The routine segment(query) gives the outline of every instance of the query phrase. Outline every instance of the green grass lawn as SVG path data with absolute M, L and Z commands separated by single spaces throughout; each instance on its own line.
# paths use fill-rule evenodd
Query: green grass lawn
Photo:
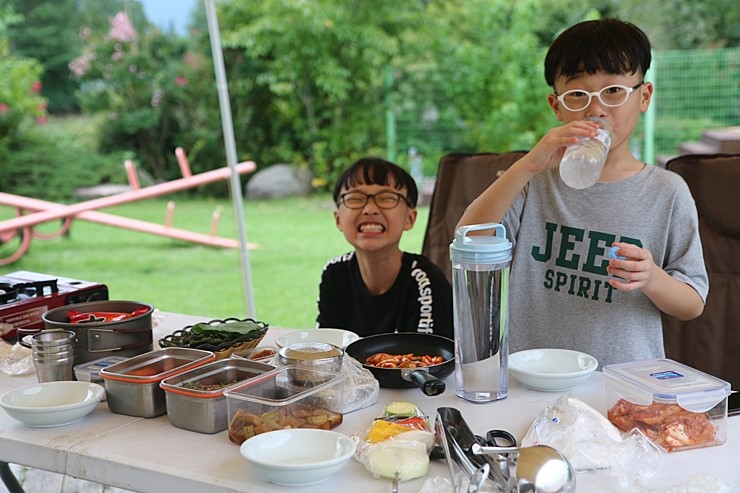
M 157 236 L 76 220 L 68 236 L 48 240 L 34 239 L 29 252 L 16 263 L 0 267 L 0 273 L 26 270 L 104 283 L 109 287 L 111 299 L 147 302 L 163 311 L 178 312 L 215 318 L 242 317 L 248 314 L 243 287 L 240 252 L 196 245 Z M 249 253 L 256 318 L 275 326 L 298 328 L 314 327 L 319 279 L 324 263 L 333 256 L 349 251 L 350 247 L 335 226 L 332 212 L 334 207 L 329 194 L 264 201 L 245 201 L 244 206 L 248 242 L 258 244 Z M 219 236 L 238 238 L 232 205 L 228 200 L 193 199 L 183 195 L 174 198 L 176 205 L 172 227 L 208 234 L 211 228 L 211 217 L 214 210 L 221 209 Z M 169 197 L 133 203 L 103 210 L 108 213 L 164 224 Z M 401 246 L 406 251 L 420 253 L 428 216 L 428 207 L 421 207 L 415 228 L 404 234 Z M 18 240 L 14 240 L 0 247 L 0 258 L 8 257 L 18 247 Z M 0 220 L 14 217 L 14 209 L 0 206 Z M 55 223 L 39 226 L 38 231 L 51 232 L 59 225 Z

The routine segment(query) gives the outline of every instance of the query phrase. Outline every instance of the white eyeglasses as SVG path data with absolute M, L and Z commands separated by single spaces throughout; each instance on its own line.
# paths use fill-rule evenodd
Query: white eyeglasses
M 589 92 L 584 90 L 578 89 L 569 90 L 558 96 L 556 93 L 557 99 L 568 111 L 580 111 L 588 107 L 591 103 L 593 96 L 596 96 L 603 105 L 609 107 L 617 107 L 623 105 L 634 91 L 643 85 L 645 81 L 643 81 L 632 87 L 620 85 L 609 85 L 596 92 Z

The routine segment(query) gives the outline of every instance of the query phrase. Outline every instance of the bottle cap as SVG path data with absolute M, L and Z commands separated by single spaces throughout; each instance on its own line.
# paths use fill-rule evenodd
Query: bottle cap
M 473 264 L 497 264 L 507 262 L 512 259 L 512 244 L 506 237 L 506 230 L 504 225 L 497 223 L 487 223 L 475 225 L 463 226 L 457 229 L 454 239 L 450 246 L 450 259 L 454 262 Z M 495 229 L 495 236 L 481 235 L 467 236 L 468 232 L 475 231 L 488 230 Z
M 618 251 L 620 247 L 616 246 L 612 246 L 607 252 L 607 256 L 609 259 L 613 259 L 626 260 L 626 257 L 617 254 L 617 250 Z

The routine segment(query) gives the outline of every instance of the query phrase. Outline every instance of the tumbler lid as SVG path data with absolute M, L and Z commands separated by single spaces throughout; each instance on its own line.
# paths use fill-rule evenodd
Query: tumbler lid
M 476 264 L 496 264 L 510 261 L 512 257 L 512 243 L 507 239 L 505 226 L 498 223 L 486 223 L 476 225 L 462 226 L 457 229 L 454 239 L 450 246 L 450 259 L 456 262 Z M 488 230 L 489 229 L 495 230 L 495 236 L 482 235 L 466 236 L 470 231 Z

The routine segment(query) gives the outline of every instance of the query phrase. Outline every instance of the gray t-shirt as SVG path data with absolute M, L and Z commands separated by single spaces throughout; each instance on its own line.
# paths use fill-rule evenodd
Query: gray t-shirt
M 568 348 L 585 352 L 597 358 L 601 367 L 608 364 L 664 357 L 661 316 L 657 307 L 639 290 L 627 293 L 613 288 L 607 283 L 608 249 L 614 241 L 633 243 L 650 250 L 655 263 L 673 277 L 692 286 L 706 302 L 708 281 L 699 234 L 696 207 L 687 185 L 679 175 L 658 167 L 646 166 L 640 173 L 620 182 L 600 183 L 583 190 L 572 189 L 562 182 L 556 169 L 545 171 L 534 177 L 506 213 L 504 223 L 514 247 L 510 281 L 510 352 L 534 348 Z

